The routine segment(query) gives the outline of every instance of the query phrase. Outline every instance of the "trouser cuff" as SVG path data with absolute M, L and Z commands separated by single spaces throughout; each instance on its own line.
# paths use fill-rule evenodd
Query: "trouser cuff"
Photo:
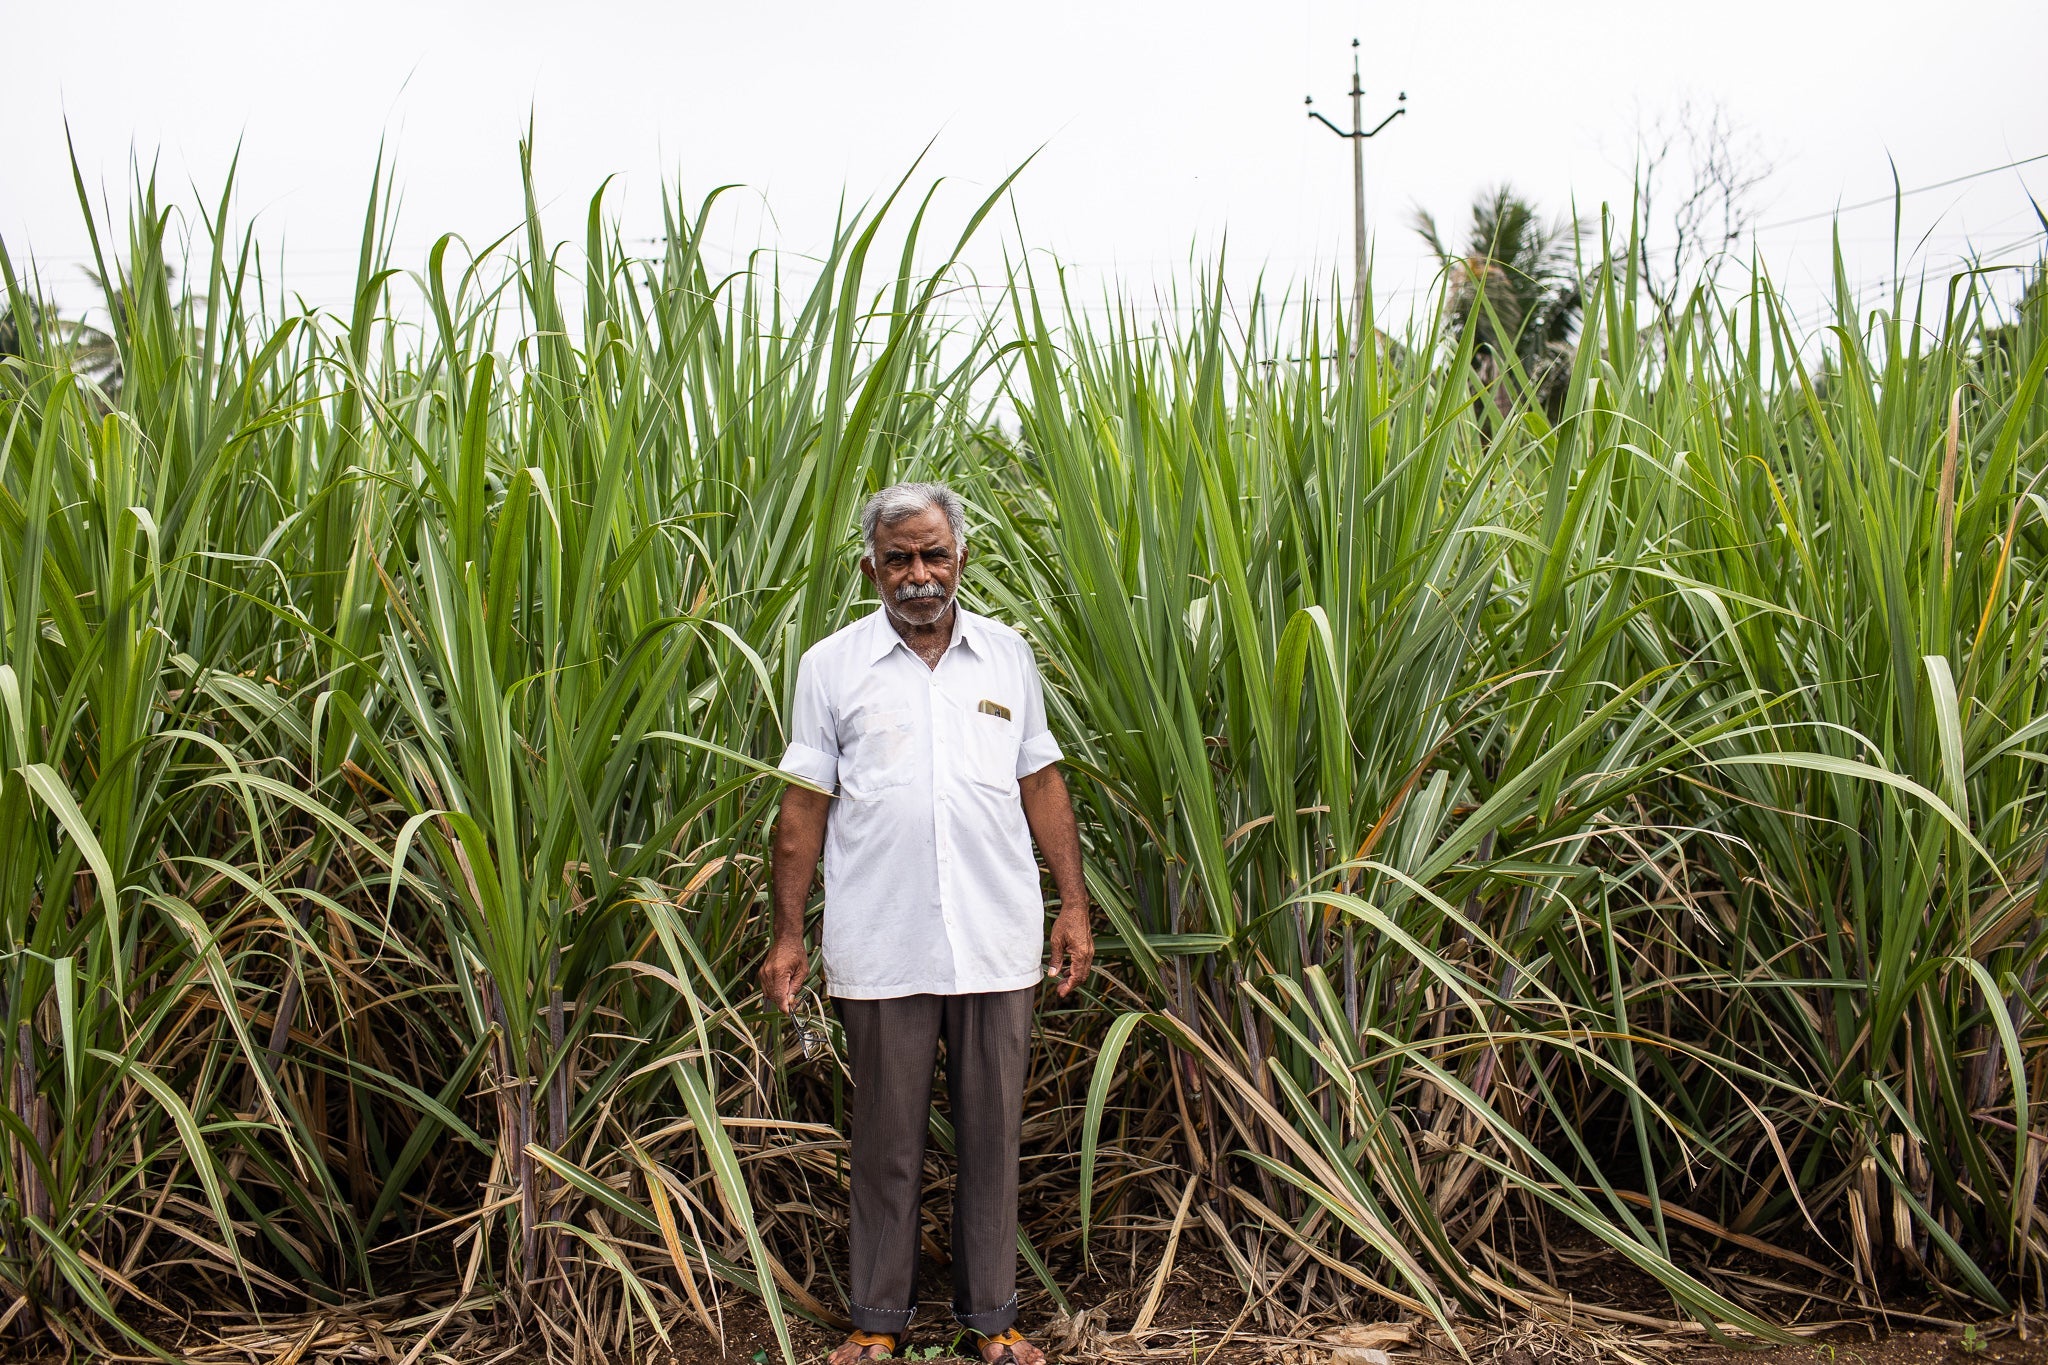
M 984 1335 L 996 1335 L 1010 1328 L 1018 1317 L 1018 1297 L 1014 1294 L 1004 1303 L 987 1311 L 964 1313 L 955 1305 L 953 1312 L 956 1321 L 969 1329 Z
M 900 1337 L 907 1329 L 914 1315 L 915 1306 L 898 1310 L 876 1309 L 848 1300 L 849 1316 L 856 1330 L 874 1333 L 886 1333 Z

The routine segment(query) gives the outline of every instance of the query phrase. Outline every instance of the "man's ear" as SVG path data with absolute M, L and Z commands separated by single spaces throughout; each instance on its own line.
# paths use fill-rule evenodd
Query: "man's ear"
M 871 583 L 876 584 L 879 588 L 879 583 L 871 556 L 864 555 L 859 562 L 859 569 L 863 576 Z

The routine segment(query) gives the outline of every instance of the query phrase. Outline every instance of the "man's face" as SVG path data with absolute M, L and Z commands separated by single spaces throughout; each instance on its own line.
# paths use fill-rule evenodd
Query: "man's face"
M 951 605 L 966 556 L 956 544 L 947 516 L 938 507 L 929 507 L 916 515 L 876 528 L 874 556 L 861 560 L 861 571 L 875 584 L 886 611 L 907 625 L 926 626 L 936 623 Z

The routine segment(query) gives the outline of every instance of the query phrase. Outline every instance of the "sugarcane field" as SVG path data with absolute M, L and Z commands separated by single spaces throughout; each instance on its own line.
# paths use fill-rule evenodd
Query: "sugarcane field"
M 0 1359 L 224 1365 L 841 1365 L 963 1357 L 987 1365 L 1540 1365 L 1568 1361 L 1900 1365 L 2048 1360 L 2048 110 L 1992 89 L 1951 127 L 1825 117 L 1899 61 L 2001 76 L 1973 40 L 1898 26 L 1797 94 L 1761 51 L 1723 67 L 1773 135 L 1750 140 L 1721 104 L 1627 127 L 1620 84 L 1572 115 L 1526 112 L 1421 37 L 1437 19 L 1327 1 L 1273 13 L 1150 5 L 956 17 L 913 38 L 911 6 L 592 7 L 617 33 L 562 34 L 524 2 L 467 38 L 451 5 L 340 22 L 210 0 L 182 16 L 115 3 L 99 60 L 88 14 L 7 18 L 42 53 L 0 226 Z M 1153 46 L 1195 82 L 1141 125 L 1161 91 L 1083 88 Z M 2048 37 L 2048 17 L 1987 2 L 1982 22 L 2016 53 Z M 1000 117 L 965 101 L 972 69 L 1033 71 Z M 832 46 L 864 63 L 843 111 L 810 107 Z M 799 107 L 704 122 L 752 80 Z M 1600 129 L 1612 164 L 1514 150 Z M 170 65 L 191 76 L 108 104 L 125 71 Z M 659 79 L 690 33 L 716 71 Z M 304 59 L 242 88 L 206 73 Z

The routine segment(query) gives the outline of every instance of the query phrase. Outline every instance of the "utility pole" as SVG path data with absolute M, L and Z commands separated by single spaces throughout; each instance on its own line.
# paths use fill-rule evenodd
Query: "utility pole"
M 1368 258 L 1366 233 L 1363 143 L 1385 129 L 1393 120 L 1406 112 L 1404 91 L 1399 94 L 1396 108 L 1369 131 L 1364 128 L 1362 116 L 1362 89 L 1359 62 L 1359 40 L 1352 39 L 1354 58 L 1353 84 L 1349 93 L 1352 107 L 1352 128 L 1346 131 L 1313 108 L 1313 96 L 1305 97 L 1309 117 L 1321 122 L 1334 133 L 1351 141 L 1354 165 L 1354 305 L 1361 330 L 1364 323 L 1365 282 Z

